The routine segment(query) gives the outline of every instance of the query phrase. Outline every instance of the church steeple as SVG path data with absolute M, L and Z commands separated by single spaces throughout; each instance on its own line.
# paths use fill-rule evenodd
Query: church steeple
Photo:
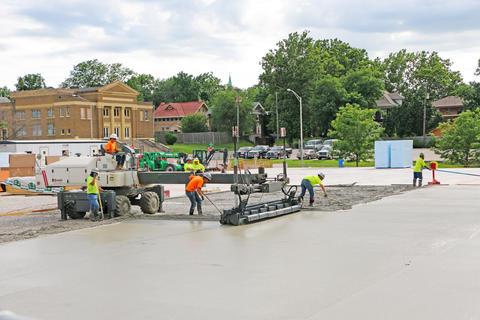
M 231 78 L 231 74 L 229 72 L 229 77 L 227 85 L 228 88 L 231 89 L 233 87 Z

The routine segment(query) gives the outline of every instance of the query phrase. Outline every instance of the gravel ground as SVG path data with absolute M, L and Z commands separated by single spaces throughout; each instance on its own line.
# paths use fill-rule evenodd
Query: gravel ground
M 164 203 L 164 213 L 149 215 L 143 215 L 137 206 L 132 206 L 132 215 L 128 217 L 122 217 L 96 222 L 92 222 L 87 219 L 61 221 L 60 216 L 60 211 L 56 209 L 56 196 L 39 196 L 33 197 L 2 195 L 0 199 L 0 243 L 27 239 L 46 234 L 51 234 L 114 223 L 127 219 L 199 220 L 214 221 L 219 221 L 220 213 L 206 198 L 203 205 L 204 216 L 188 216 L 189 201 L 184 197 L 178 197 L 167 199 Z M 411 190 L 411 186 L 401 185 L 394 185 L 390 186 L 357 186 L 327 187 L 328 198 L 324 198 L 320 190 L 316 191 L 316 200 L 313 208 L 308 207 L 307 210 L 322 211 L 333 211 L 350 209 L 354 205 L 377 200 L 387 196 Z M 209 193 L 208 198 L 212 200 L 219 210 L 231 208 L 234 204 L 234 195 L 230 192 Z M 273 193 L 271 194 L 253 194 L 250 198 L 250 204 L 272 200 L 282 197 L 282 193 Z

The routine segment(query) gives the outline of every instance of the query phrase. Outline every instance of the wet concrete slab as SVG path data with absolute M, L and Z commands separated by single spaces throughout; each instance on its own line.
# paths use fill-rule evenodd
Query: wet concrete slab
M 307 211 L 255 224 L 238 227 L 220 226 L 217 222 L 189 221 L 136 220 L 0 245 L 0 307 L 40 319 L 443 319 L 480 319 L 480 276 L 480 206 L 478 200 L 479 186 L 440 186 L 413 191 L 356 206 L 349 210 L 333 212 Z

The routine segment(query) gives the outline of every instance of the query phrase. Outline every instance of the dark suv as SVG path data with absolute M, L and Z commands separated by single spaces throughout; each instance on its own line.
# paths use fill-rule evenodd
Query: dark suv
M 269 147 L 265 145 L 257 145 L 249 151 L 248 152 L 246 158 L 252 159 L 253 158 L 266 158 L 267 152 L 269 151 Z

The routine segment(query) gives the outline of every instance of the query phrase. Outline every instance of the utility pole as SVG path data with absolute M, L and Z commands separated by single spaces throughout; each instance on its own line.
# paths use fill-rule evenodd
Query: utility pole
M 290 92 L 295 95 L 295 96 L 299 102 L 300 110 L 300 147 L 301 163 L 302 168 L 304 164 L 303 144 L 303 122 L 302 101 L 302 97 L 297 94 L 296 92 L 291 89 L 287 89 L 288 92 Z
M 278 105 L 278 94 L 276 91 L 275 95 L 276 105 L 276 134 L 278 140 L 279 134 L 279 122 Z
M 426 111 L 427 101 L 429 98 L 429 94 L 427 90 L 424 100 L 423 117 L 423 140 L 425 143 L 426 135 Z
M 237 112 L 237 128 L 238 132 L 237 137 L 237 144 L 239 147 L 240 143 L 240 125 L 239 121 L 240 113 L 239 111 L 240 107 L 240 102 L 242 101 L 240 96 L 237 96 L 235 100 Z

